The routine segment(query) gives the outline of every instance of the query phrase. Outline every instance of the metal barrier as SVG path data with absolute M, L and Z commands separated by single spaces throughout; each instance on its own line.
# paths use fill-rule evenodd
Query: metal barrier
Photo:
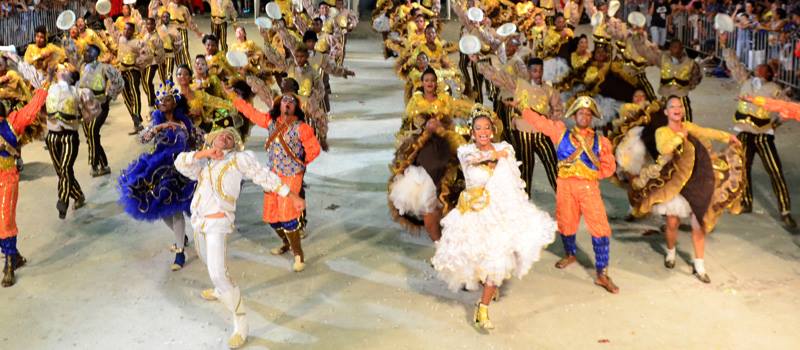
M 771 64 L 775 69 L 775 80 L 785 86 L 800 90 L 800 57 L 794 52 L 800 53 L 800 39 L 792 39 L 782 33 L 756 29 L 737 29 L 729 35 L 727 45 L 719 45 L 717 32 L 714 28 L 714 17 L 703 14 L 690 14 L 683 12 L 678 14 L 673 14 L 673 29 L 669 39 L 676 38 L 681 40 L 687 49 L 706 57 L 711 56 L 721 60 L 722 54 L 722 48 L 727 47 L 733 49 L 737 57 L 748 69 L 752 70 L 760 64 Z M 640 10 L 635 3 L 627 1 L 620 9 L 621 14 L 620 19 L 625 20 L 630 12 Z
M 58 34 L 60 31 L 56 26 L 56 19 L 61 12 L 68 9 L 73 11 L 78 17 L 82 17 L 88 10 L 86 2 L 82 1 L 72 1 L 59 8 L 40 9 L 30 10 L 26 12 L 14 12 L 9 17 L 5 17 L 0 20 L 0 45 L 13 45 L 20 50 L 33 41 L 35 28 L 41 25 L 45 25 L 50 35 Z

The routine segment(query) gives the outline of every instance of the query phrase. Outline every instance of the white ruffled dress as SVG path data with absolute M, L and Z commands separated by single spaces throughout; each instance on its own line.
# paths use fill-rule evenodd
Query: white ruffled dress
M 479 288 L 481 283 L 491 282 L 499 287 L 505 279 L 515 276 L 520 279 L 529 271 L 533 263 L 540 259 L 541 251 L 555 239 L 556 223 L 547 212 L 542 211 L 529 201 L 511 145 L 504 142 L 494 144 L 495 151 L 507 151 L 508 156 L 498 160 L 495 169 L 477 163 L 489 156 L 491 152 L 480 152 L 474 144 L 461 146 L 458 150 L 458 157 L 466 180 L 466 188 L 461 194 L 457 208 L 451 210 L 442 221 L 442 239 L 436 243 L 436 252 L 432 260 L 439 277 L 446 282 L 451 290 L 459 290 L 464 284 L 469 291 Z

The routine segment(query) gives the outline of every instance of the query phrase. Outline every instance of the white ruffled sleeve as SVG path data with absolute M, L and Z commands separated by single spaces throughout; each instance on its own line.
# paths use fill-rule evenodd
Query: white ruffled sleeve
M 175 160 L 174 164 L 177 170 L 183 175 L 192 180 L 196 181 L 199 177 L 201 170 L 202 172 L 203 165 L 207 162 L 204 160 L 198 160 L 194 158 L 196 152 L 183 152 L 178 155 Z
M 237 166 L 244 176 L 263 188 L 265 192 L 274 192 L 283 197 L 287 196 L 290 191 L 289 187 L 283 183 L 279 176 L 259 163 L 252 151 L 243 151 L 236 154 Z

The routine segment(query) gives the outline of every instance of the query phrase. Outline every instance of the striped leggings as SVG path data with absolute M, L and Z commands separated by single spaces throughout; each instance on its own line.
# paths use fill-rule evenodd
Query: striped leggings
M 765 169 L 770 178 L 773 190 L 777 198 L 779 207 L 781 214 L 785 214 L 789 213 L 791 209 L 790 196 L 782 169 L 781 162 L 774 141 L 774 135 L 766 134 L 756 134 L 745 132 L 740 132 L 737 136 L 742 143 L 745 160 L 745 171 L 746 173 L 744 195 L 742 199 L 742 204 L 746 206 L 752 206 L 753 200 L 751 173 L 752 166 L 755 154 L 757 153 L 761 159 Z

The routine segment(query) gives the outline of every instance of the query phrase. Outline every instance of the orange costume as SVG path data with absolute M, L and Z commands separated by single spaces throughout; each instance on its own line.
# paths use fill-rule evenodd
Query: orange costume
M 268 113 L 262 113 L 244 100 L 236 98 L 233 106 L 255 124 L 270 131 L 265 147 L 268 153 L 270 169 L 280 176 L 282 181 L 290 187 L 292 193 L 300 194 L 306 166 L 312 162 L 321 152 L 320 146 L 314 135 L 313 128 L 301 120 L 291 125 L 285 125 L 283 117 L 274 118 Z M 299 218 L 303 213 L 294 209 L 288 199 L 270 192 L 264 194 L 264 206 L 263 221 L 270 223 L 284 222 Z M 282 130 L 282 134 L 275 133 Z
M 233 102 L 236 109 L 255 124 L 267 130 L 269 136 L 265 143 L 268 158 L 267 166 L 280 177 L 282 182 L 289 186 L 291 192 L 303 197 L 302 188 L 304 175 L 306 168 L 321 152 L 321 147 L 315 135 L 312 127 L 301 120 L 302 114 L 299 105 L 299 98 L 295 95 L 284 95 L 276 98 L 273 106 L 280 106 L 282 99 L 294 100 L 296 110 L 297 120 L 290 124 L 286 122 L 285 117 L 261 112 L 241 98 L 235 98 Z M 291 249 L 295 257 L 294 271 L 302 271 L 304 259 L 300 241 L 305 224 L 304 211 L 295 209 L 291 200 L 287 197 L 282 197 L 273 192 L 264 193 L 264 205 L 263 220 L 268 223 L 276 232 L 283 242 L 282 246 L 271 251 L 274 255 L 279 255 Z
M 596 258 L 596 267 L 598 272 L 602 272 L 607 268 L 611 232 L 599 187 L 599 180 L 614 175 L 616 166 L 610 141 L 588 128 L 576 128 L 568 129 L 562 121 L 548 119 L 527 108 L 522 115 L 525 120 L 551 139 L 557 150 L 558 168 L 556 199 L 556 219 L 567 256 L 575 256 L 577 248 L 575 241 L 575 237 L 582 215 L 591 234 Z M 587 97 L 582 97 L 574 102 L 565 117 L 570 117 L 583 108 L 589 108 L 596 117 L 600 115 L 593 100 Z
M 19 254 L 16 245 L 18 231 L 15 218 L 18 193 L 19 174 L 16 165 L 16 159 L 19 155 L 20 144 L 18 139 L 25 132 L 25 128 L 32 124 L 45 103 L 47 95 L 47 90 L 38 89 L 32 99 L 26 106 L 5 116 L 5 112 L 0 110 L 0 115 L 5 117 L 0 122 L 0 246 L 5 257 L 4 276 L 2 282 L 3 288 L 13 285 L 15 281 L 14 270 L 25 263 L 25 259 Z

